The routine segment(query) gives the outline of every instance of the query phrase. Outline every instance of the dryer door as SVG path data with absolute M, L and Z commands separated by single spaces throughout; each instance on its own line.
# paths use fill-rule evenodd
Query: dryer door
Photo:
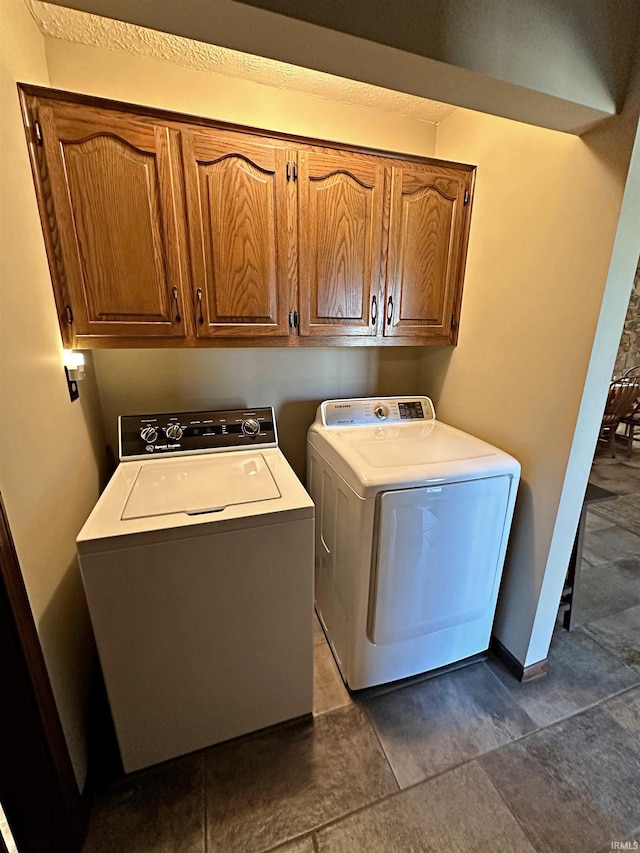
M 403 641 L 480 619 L 493 607 L 503 563 L 503 543 L 508 533 L 505 525 L 511 477 L 502 476 L 382 493 L 379 498 L 377 529 L 377 547 L 374 551 L 367 634 L 374 644 L 388 644 Z

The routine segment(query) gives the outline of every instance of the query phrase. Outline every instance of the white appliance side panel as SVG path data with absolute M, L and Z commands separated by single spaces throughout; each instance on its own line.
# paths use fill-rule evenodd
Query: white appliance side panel
M 279 524 L 80 556 L 81 571 L 124 767 L 127 773 L 312 711 L 313 518 Z
M 315 559 L 315 601 L 318 612 L 327 632 L 332 649 L 343 674 L 348 668 L 352 646 L 354 591 L 358 581 L 354 569 L 362 549 L 371 549 L 371 540 L 361 529 L 362 506 L 367 502 L 357 496 L 333 468 L 317 452 L 311 451 L 308 459 L 309 489 L 316 506 Z
M 501 575 L 501 557 L 511 478 L 505 476 L 383 493 L 379 499 L 377 534 L 377 558 L 374 567 L 369 608 L 368 631 L 371 642 L 382 645 L 401 642 L 481 619 L 493 606 L 494 594 Z

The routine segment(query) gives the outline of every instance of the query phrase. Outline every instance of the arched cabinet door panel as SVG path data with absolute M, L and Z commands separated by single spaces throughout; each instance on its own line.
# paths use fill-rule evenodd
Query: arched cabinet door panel
M 295 254 L 295 237 L 290 226 L 290 198 L 292 191 L 286 178 L 291 166 L 286 149 L 261 138 L 229 132 L 216 132 L 196 128 L 182 132 L 183 155 L 192 264 L 196 333 L 199 337 L 284 336 L 289 335 L 290 280 Z
M 184 337 L 188 330 L 184 301 L 188 285 L 188 267 L 176 132 L 152 121 L 143 121 L 124 113 L 52 102 L 40 105 L 38 112 L 50 190 L 52 227 L 59 261 L 57 272 L 60 281 L 59 310 L 71 328 L 73 342 L 80 346 L 84 338 L 129 336 Z
M 421 338 L 443 338 L 453 333 L 461 295 L 466 243 L 466 226 L 470 173 L 411 163 L 393 165 L 391 181 L 391 209 L 387 285 L 385 297 L 385 336 L 417 336 Z
M 344 151 L 302 149 L 299 154 L 298 188 L 300 334 L 304 336 L 375 336 L 379 331 L 380 301 L 383 290 L 383 201 L 385 170 L 383 162 L 377 158 Z
M 453 345 L 457 343 L 475 166 L 353 147 L 19 84 L 23 114 L 63 344 L 76 347 L 231 346 Z

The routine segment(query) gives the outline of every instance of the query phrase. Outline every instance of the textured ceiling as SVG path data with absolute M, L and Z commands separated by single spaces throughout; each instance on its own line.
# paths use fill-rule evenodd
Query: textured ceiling
M 279 88 L 298 91 L 331 100 L 361 106 L 437 124 L 453 112 L 454 107 L 414 96 L 251 55 L 114 20 L 35 0 L 24 0 L 43 34 L 55 38 L 153 58 L 196 70 L 214 72 L 231 77 L 244 79 Z

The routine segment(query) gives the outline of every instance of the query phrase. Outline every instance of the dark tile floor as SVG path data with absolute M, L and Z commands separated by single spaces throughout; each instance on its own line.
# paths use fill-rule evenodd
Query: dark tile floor
M 344 688 L 319 625 L 315 635 L 316 686 L 314 720 L 295 723 L 244 738 L 114 781 L 96 798 L 84 853 L 248 853 L 267 850 L 282 853 L 411 853 L 415 851 L 514 853 L 612 850 L 614 843 L 640 839 L 640 538 L 589 512 L 578 628 L 570 634 L 558 626 L 550 650 L 548 676 L 522 685 L 495 660 L 482 661 L 435 678 L 418 680 L 383 693 L 352 696 Z M 591 479 L 622 494 L 640 492 L 640 449 L 630 459 L 597 454 Z

